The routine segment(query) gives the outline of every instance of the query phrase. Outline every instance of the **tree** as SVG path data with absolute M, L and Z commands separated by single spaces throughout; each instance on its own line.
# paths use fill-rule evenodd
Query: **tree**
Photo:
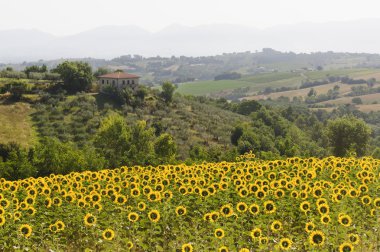
M 64 143 L 55 138 L 43 138 L 41 142 L 36 148 L 33 162 L 38 171 L 37 172 L 37 176 L 46 176 L 53 173 L 56 174 L 67 174 L 74 171 L 81 171 L 93 168 L 95 167 L 87 167 L 85 156 L 72 142 Z
M 58 65 L 52 72 L 59 73 L 63 81 L 63 88 L 70 93 L 74 93 L 84 91 L 88 91 L 91 87 L 92 81 L 93 79 L 91 66 L 87 63 L 83 62 L 72 62 L 66 61 Z
M 352 99 L 352 103 L 357 104 L 363 104 L 362 99 L 360 97 L 356 97 Z
M 154 144 L 154 149 L 156 156 L 157 160 L 162 164 L 163 163 L 167 163 L 174 162 L 176 154 L 177 148 L 176 144 L 171 135 L 167 133 L 164 133 L 157 138 Z
M 237 105 L 237 107 L 236 112 L 243 115 L 249 115 L 253 112 L 255 112 L 259 110 L 262 106 L 261 104 L 254 100 L 249 100 L 251 101 L 243 101 Z
M 108 167 L 118 167 L 122 165 L 144 165 L 152 163 L 154 156 L 154 148 L 153 144 L 155 138 L 154 133 L 154 129 L 147 126 L 145 121 L 139 121 L 133 125 L 127 125 L 123 117 L 118 114 L 112 114 L 103 120 L 99 129 L 95 136 L 94 145 L 100 155 L 104 157 L 108 162 Z
M 162 85 L 162 90 L 161 95 L 165 102 L 167 103 L 171 103 L 172 101 L 173 96 L 174 92 L 177 87 L 173 84 L 170 82 L 164 82 Z
M 333 154 L 341 157 L 349 155 L 353 151 L 359 156 L 365 155 L 367 148 L 368 143 L 370 138 L 371 130 L 366 124 L 363 120 L 356 118 L 352 116 L 345 116 L 337 119 L 328 121 L 327 130 L 327 135 L 329 140 L 329 144 L 332 148 Z
M 28 76 L 29 79 L 30 77 L 30 73 L 46 73 L 47 71 L 47 66 L 45 65 L 43 65 L 40 67 L 36 65 L 31 65 L 33 66 L 26 67 L 23 72 Z
M 12 100 L 18 101 L 21 100 L 22 96 L 27 90 L 27 85 L 24 81 L 18 80 L 14 80 L 7 84 L 6 83 L 5 90 L 9 92 L 10 92 Z
M 105 157 L 108 162 L 108 167 L 117 167 L 127 162 L 127 155 L 130 149 L 130 145 L 129 144 L 131 136 L 131 133 L 123 117 L 117 114 L 112 114 L 106 118 L 102 121 L 99 129 L 95 136 L 94 145 L 100 154 Z
M 314 88 L 311 88 L 307 95 L 308 97 L 312 97 L 317 95 L 317 93 Z
M 99 67 L 94 73 L 94 77 L 98 77 L 102 75 L 104 75 L 112 72 L 108 69 L 106 68 Z

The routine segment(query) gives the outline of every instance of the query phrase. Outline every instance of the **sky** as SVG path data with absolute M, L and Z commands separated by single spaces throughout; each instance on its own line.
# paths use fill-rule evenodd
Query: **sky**
M 333 21 L 344 21 L 371 18 L 380 18 L 380 1 L 374 0 L 252 0 L 124 0 L 0 0 L 0 30 L 19 29 L 36 29 L 59 36 L 70 35 L 101 26 L 110 25 L 135 25 L 150 31 L 155 32 L 173 24 L 192 26 L 212 24 L 237 24 L 260 28 L 265 28 L 285 24 L 312 22 L 317 23 Z

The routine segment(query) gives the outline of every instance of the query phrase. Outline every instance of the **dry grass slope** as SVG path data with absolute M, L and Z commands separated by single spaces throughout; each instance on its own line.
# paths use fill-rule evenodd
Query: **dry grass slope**
M 32 127 L 32 123 L 29 116 L 33 111 L 30 104 L 22 103 L 15 103 L 13 104 L 0 104 L 0 143 L 16 142 L 25 147 L 29 146 L 35 141 L 36 137 L 35 131 Z

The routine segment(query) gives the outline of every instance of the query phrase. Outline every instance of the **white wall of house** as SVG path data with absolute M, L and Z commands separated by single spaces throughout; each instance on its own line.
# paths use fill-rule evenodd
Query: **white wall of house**
M 130 87 L 135 88 L 139 83 L 139 78 L 123 79 L 102 78 L 101 78 L 98 81 L 101 90 L 102 90 L 107 86 L 111 86 L 120 89 L 130 86 Z

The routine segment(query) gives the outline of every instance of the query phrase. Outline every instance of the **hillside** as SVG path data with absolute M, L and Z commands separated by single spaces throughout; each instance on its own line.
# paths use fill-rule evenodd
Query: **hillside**
M 34 111 L 30 104 L 24 103 L 6 104 L 0 103 L 0 143 L 6 143 L 15 142 L 19 144 L 24 147 L 28 147 L 33 145 L 36 141 L 36 133 L 30 116 Z

